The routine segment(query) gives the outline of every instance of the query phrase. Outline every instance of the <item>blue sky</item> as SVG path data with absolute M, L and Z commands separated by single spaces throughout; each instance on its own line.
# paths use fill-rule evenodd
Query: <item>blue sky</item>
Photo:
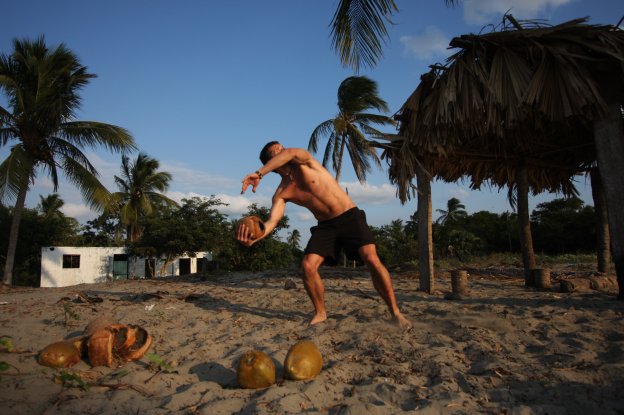
M 280 140 L 285 146 L 306 148 L 314 127 L 337 114 L 336 94 L 339 83 L 354 72 L 341 66 L 331 47 L 329 25 L 338 0 L 272 0 L 186 1 L 136 0 L 78 1 L 20 0 L 5 3 L 0 31 L 0 53 L 11 53 L 13 38 L 35 38 L 43 34 L 49 47 L 63 43 L 77 54 L 82 64 L 98 76 L 82 92 L 83 104 L 76 119 L 101 121 L 121 126 L 131 131 L 140 150 L 161 161 L 161 169 L 174 174 L 168 195 L 177 200 L 187 197 L 214 195 L 230 205 L 223 210 L 233 219 L 240 217 L 251 202 L 268 207 L 279 176 L 267 175 L 256 193 L 239 194 L 241 178 L 260 167 L 258 152 L 267 141 Z M 451 38 L 468 33 L 477 33 L 499 23 L 508 9 L 518 19 L 547 19 L 552 25 L 578 17 L 589 17 L 592 24 L 616 24 L 624 14 L 624 4 L 619 0 L 466 0 L 453 9 L 445 6 L 443 0 L 395 0 L 401 12 L 394 16 L 384 57 L 375 68 L 360 72 L 377 82 L 381 97 L 387 101 L 392 114 L 399 110 L 431 63 L 442 62 L 452 51 L 446 49 Z M 415 200 L 402 205 L 395 196 L 395 188 L 389 184 L 385 167 L 372 173 L 364 187 L 357 182 L 347 159 L 340 181 L 361 208 L 366 210 L 369 223 L 378 227 L 398 218 L 406 222 L 416 209 Z M 489 189 L 470 191 L 467 183 L 433 183 L 433 209 L 445 209 L 448 198 L 459 197 L 469 213 L 485 210 L 498 213 L 510 210 L 505 190 Z M 114 192 L 113 176 L 120 173 L 121 156 L 98 149 L 87 153 L 100 172 L 101 180 Z M 84 204 L 77 190 L 63 180 L 58 191 L 66 204 L 63 212 L 84 222 L 96 216 Z M 291 229 L 298 229 L 306 241 L 315 219 L 304 209 L 290 204 L 285 212 L 291 219 Z M 27 207 L 36 207 L 40 196 L 52 193 L 51 182 L 41 174 L 27 199 Z M 582 176 L 576 184 L 584 201 L 592 205 L 590 186 Z M 546 194 L 531 198 L 531 208 L 558 195 Z M 0 156 L 5 158 L 8 148 L 2 148 Z

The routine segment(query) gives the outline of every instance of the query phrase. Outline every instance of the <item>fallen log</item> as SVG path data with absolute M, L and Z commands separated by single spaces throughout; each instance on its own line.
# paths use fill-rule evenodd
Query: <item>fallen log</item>
M 617 287 L 617 282 L 614 276 L 594 276 L 586 278 L 577 278 L 565 279 L 560 281 L 560 292 L 578 292 L 594 290 L 603 290 Z

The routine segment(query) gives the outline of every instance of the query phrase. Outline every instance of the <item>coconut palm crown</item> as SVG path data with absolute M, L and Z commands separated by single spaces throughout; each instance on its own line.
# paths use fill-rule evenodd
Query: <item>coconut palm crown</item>
M 6 95 L 7 107 L 0 106 L 0 147 L 11 145 L 8 156 L 0 164 L 0 200 L 4 203 L 10 200 L 15 200 L 4 278 L 4 284 L 11 284 L 15 245 L 17 240 L 20 219 L 27 192 L 39 173 L 43 173 L 51 179 L 55 193 L 59 185 L 59 173 L 63 173 L 69 181 L 78 187 L 87 203 L 94 208 L 101 208 L 106 204 L 109 193 L 97 178 L 98 172 L 82 151 L 86 148 L 104 147 L 113 152 L 122 152 L 136 149 L 131 133 L 121 127 L 94 121 L 78 121 L 74 119 L 81 102 L 79 91 L 97 76 L 87 72 L 87 68 L 81 65 L 77 56 L 62 44 L 51 50 L 46 46 L 45 39 L 41 37 L 34 41 L 13 39 L 13 53 L 0 55 L 0 91 Z
M 131 242 L 135 242 L 141 234 L 141 229 L 139 223 L 141 218 L 150 214 L 160 206 L 177 206 L 176 202 L 161 193 L 167 190 L 173 175 L 167 172 L 159 171 L 159 161 L 141 152 L 132 163 L 127 155 L 122 157 L 121 176 L 113 177 L 120 191 L 111 194 L 111 209 L 118 212 L 121 224 L 126 227 L 127 239 Z
M 343 80 L 338 89 L 338 113 L 334 118 L 326 120 L 317 126 L 312 133 L 309 142 L 308 149 L 314 153 L 318 151 L 318 142 L 323 137 L 328 139 L 323 158 L 323 164 L 326 168 L 330 160 L 333 168 L 336 173 L 336 180 L 339 180 L 342 169 L 342 163 L 345 147 L 350 157 L 357 177 L 360 182 L 365 182 L 367 172 L 371 169 L 369 158 L 379 167 L 381 164 L 373 143 L 365 137 L 379 138 L 384 136 L 385 134 L 373 127 L 372 124 L 387 125 L 394 125 L 394 120 L 388 116 L 363 112 L 370 109 L 375 109 L 382 112 L 388 112 L 387 103 L 379 97 L 376 82 L 364 76 L 352 76 Z

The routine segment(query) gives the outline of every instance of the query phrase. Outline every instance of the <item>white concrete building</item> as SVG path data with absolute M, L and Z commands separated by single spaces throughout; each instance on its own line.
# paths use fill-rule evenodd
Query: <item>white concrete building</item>
M 164 259 L 144 258 L 129 256 L 124 247 L 43 247 L 41 253 L 41 287 L 61 287 L 87 283 L 105 282 L 118 279 L 139 278 L 149 278 L 173 275 L 184 275 L 193 273 L 203 270 L 207 262 L 213 260 L 210 252 L 198 252 L 195 257 L 184 256 L 172 260 L 161 275 Z

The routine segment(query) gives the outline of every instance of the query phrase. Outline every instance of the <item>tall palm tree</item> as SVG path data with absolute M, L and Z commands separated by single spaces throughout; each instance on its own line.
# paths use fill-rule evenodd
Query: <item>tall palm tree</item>
M 158 171 L 159 163 L 156 159 L 150 157 L 141 152 L 132 163 L 127 155 L 122 157 L 121 176 L 113 177 L 120 191 L 111 195 L 111 208 L 119 212 L 120 222 L 126 229 L 128 242 L 135 242 L 140 237 L 142 230 L 139 223 L 141 218 L 150 214 L 159 207 L 166 206 L 178 206 L 176 202 L 161 193 L 167 190 L 172 177 L 171 173 Z
M 467 213 L 465 210 L 465 204 L 464 206 L 458 198 L 452 198 L 447 201 L 447 210 L 437 209 L 436 211 L 442 215 L 435 222 L 444 225 L 451 223 L 457 222 L 461 218 L 467 217 Z
M 331 27 L 332 47 L 336 51 L 343 66 L 351 67 L 357 74 L 362 67 L 374 67 L 383 55 L 383 43 L 389 38 L 385 23 L 391 22 L 392 13 L 400 11 L 393 0 L 340 0 L 330 25 Z M 450 6 L 457 4 L 460 0 L 445 0 L 446 4 Z
M 74 121 L 75 111 L 80 107 L 81 99 L 79 92 L 96 75 L 88 73 L 86 67 L 81 65 L 77 56 L 62 44 L 51 50 L 46 46 L 44 38 L 40 37 L 34 41 L 13 39 L 13 51 L 10 55 L 0 54 L 0 90 L 7 96 L 8 108 L 0 107 L 0 147 L 13 143 L 9 155 L 0 164 L 0 201 L 16 200 L 11 227 L 3 280 L 4 284 L 11 285 L 15 253 L 22 211 L 24 207 L 26 195 L 39 172 L 51 177 L 55 193 L 58 188 L 59 171 L 63 173 L 69 181 L 78 187 L 87 203 L 93 208 L 98 209 L 104 206 L 109 193 L 97 178 L 98 172 L 83 153 L 83 149 L 104 146 L 110 151 L 121 152 L 135 149 L 134 141 L 130 133 L 121 127 L 93 121 Z
M 40 202 L 38 206 L 39 210 L 45 218 L 60 218 L 65 216 L 60 210 L 65 203 L 60 197 L 58 193 L 54 193 L 45 197 L 40 195 Z
M 345 147 L 349 154 L 357 177 L 360 182 L 365 182 L 366 174 L 370 169 L 370 158 L 378 166 L 382 165 L 372 142 L 366 139 L 366 135 L 376 138 L 382 137 L 385 135 L 371 125 L 394 125 L 394 120 L 388 116 L 363 112 L 372 108 L 382 112 L 388 112 L 387 103 L 379 97 L 376 82 L 364 76 L 351 76 L 342 81 L 338 90 L 338 113 L 334 118 L 324 121 L 315 128 L 310 138 L 308 149 L 314 153 L 318 151 L 318 142 L 321 137 L 327 137 L 328 140 L 323 159 L 323 165 L 327 167 L 330 159 L 338 182 L 342 169 L 342 163 Z
M 299 243 L 300 243 L 301 236 L 300 232 L 296 229 L 295 229 L 291 232 L 290 232 L 287 238 L 287 242 L 290 247 L 294 250 L 299 249 L 300 247 Z

